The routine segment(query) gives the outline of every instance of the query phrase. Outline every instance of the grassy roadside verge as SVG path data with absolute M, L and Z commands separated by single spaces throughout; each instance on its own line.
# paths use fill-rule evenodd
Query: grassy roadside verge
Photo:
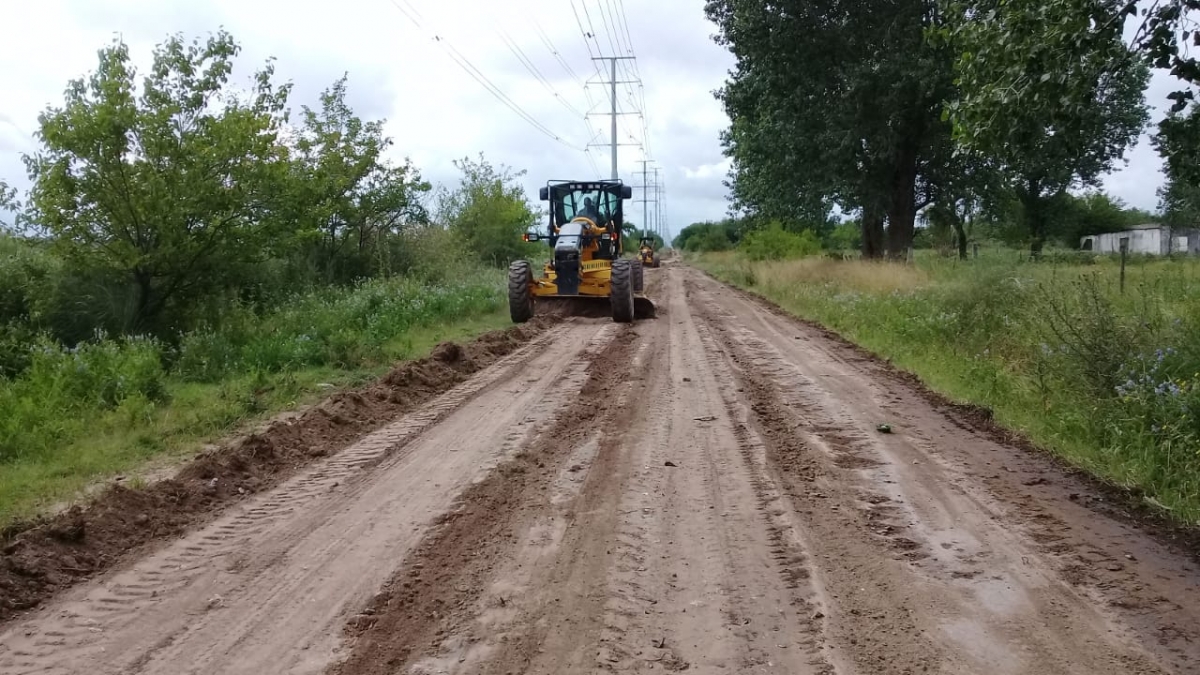
M 1006 250 L 965 262 L 926 256 L 910 266 L 811 258 L 783 261 L 751 262 L 733 252 L 692 257 L 690 262 L 725 281 L 765 297 L 795 315 L 819 323 L 920 377 L 931 388 L 953 399 L 989 407 L 1000 424 L 1020 432 L 1072 464 L 1104 480 L 1130 490 L 1180 523 L 1200 523 L 1200 302 L 1200 265 L 1193 261 L 1138 261 L 1129 269 L 1126 292 L 1119 292 L 1119 267 L 1107 259 L 1023 265 Z
M 28 369 L 18 378 L 0 382 L 0 525 L 0 528 L 86 495 L 88 488 L 122 475 L 130 487 L 182 461 L 210 443 L 288 409 L 317 401 L 336 391 L 382 375 L 395 362 L 424 356 L 442 339 L 465 340 L 509 324 L 498 275 L 483 271 L 471 281 L 449 286 L 424 286 L 408 280 L 372 281 L 356 288 L 300 296 L 267 316 L 227 316 L 220 330 L 184 336 L 177 348 L 168 348 L 146 340 L 106 341 L 73 351 L 39 344 Z

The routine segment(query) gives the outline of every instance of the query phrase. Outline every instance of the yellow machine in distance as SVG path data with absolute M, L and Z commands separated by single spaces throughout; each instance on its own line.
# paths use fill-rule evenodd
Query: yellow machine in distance
M 509 267 L 508 290 L 511 319 L 518 324 L 532 319 L 538 304 L 568 303 L 573 312 L 584 313 L 601 301 L 607 301 L 613 321 L 625 322 L 652 317 L 656 311 L 653 303 L 642 295 L 643 280 L 641 259 L 623 258 L 623 201 L 632 197 L 632 188 L 617 180 L 551 181 L 539 191 L 540 200 L 549 202 L 550 212 L 546 233 L 526 233 L 525 241 L 548 240 L 552 254 L 540 277 L 534 277 L 532 264 L 526 260 L 515 261 Z
M 656 242 L 653 237 L 643 236 L 640 240 L 639 257 L 642 265 L 656 268 L 660 267 L 661 262 L 659 256 L 654 247 Z

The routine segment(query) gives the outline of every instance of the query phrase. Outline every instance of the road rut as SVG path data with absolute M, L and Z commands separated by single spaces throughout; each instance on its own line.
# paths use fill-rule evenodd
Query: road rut
M 988 437 L 874 358 L 688 267 L 669 265 L 646 272 L 648 291 L 660 305 L 659 318 L 627 326 L 583 317 L 561 323 L 415 413 L 400 418 L 274 489 L 232 508 L 223 517 L 134 563 L 73 590 L 0 634 L 0 673 L 554 673 L 643 672 L 849 674 L 904 673 L 1184 673 L 1200 671 L 1200 587 L 1194 562 L 1125 522 L 1088 506 L 1101 496 L 1042 457 Z

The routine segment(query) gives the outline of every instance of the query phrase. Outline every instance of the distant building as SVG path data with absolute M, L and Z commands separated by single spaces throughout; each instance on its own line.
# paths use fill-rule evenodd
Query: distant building
M 1128 252 L 1132 254 L 1164 255 L 1181 253 L 1195 255 L 1200 254 L 1200 230 L 1192 229 L 1171 228 L 1162 224 L 1151 223 L 1136 226 L 1124 231 L 1081 237 L 1080 249 L 1105 254 L 1120 253 L 1122 240 L 1127 242 Z

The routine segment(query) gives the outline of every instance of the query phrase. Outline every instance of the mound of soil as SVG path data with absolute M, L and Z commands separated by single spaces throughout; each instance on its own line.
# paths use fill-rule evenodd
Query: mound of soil
M 159 540 L 176 537 L 188 529 L 214 518 L 222 508 L 253 493 L 274 487 L 314 460 L 336 452 L 363 436 L 437 396 L 510 353 L 555 322 L 553 317 L 538 317 L 526 324 L 486 334 L 468 344 L 442 343 L 428 357 L 399 365 L 380 380 L 357 390 L 338 393 L 300 415 L 275 420 L 258 432 L 231 440 L 195 458 L 173 477 L 136 489 L 114 483 L 83 505 L 53 516 L 13 525 L 0 532 L 0 623 L 37 606 L 59 592 L 114 565 Z

